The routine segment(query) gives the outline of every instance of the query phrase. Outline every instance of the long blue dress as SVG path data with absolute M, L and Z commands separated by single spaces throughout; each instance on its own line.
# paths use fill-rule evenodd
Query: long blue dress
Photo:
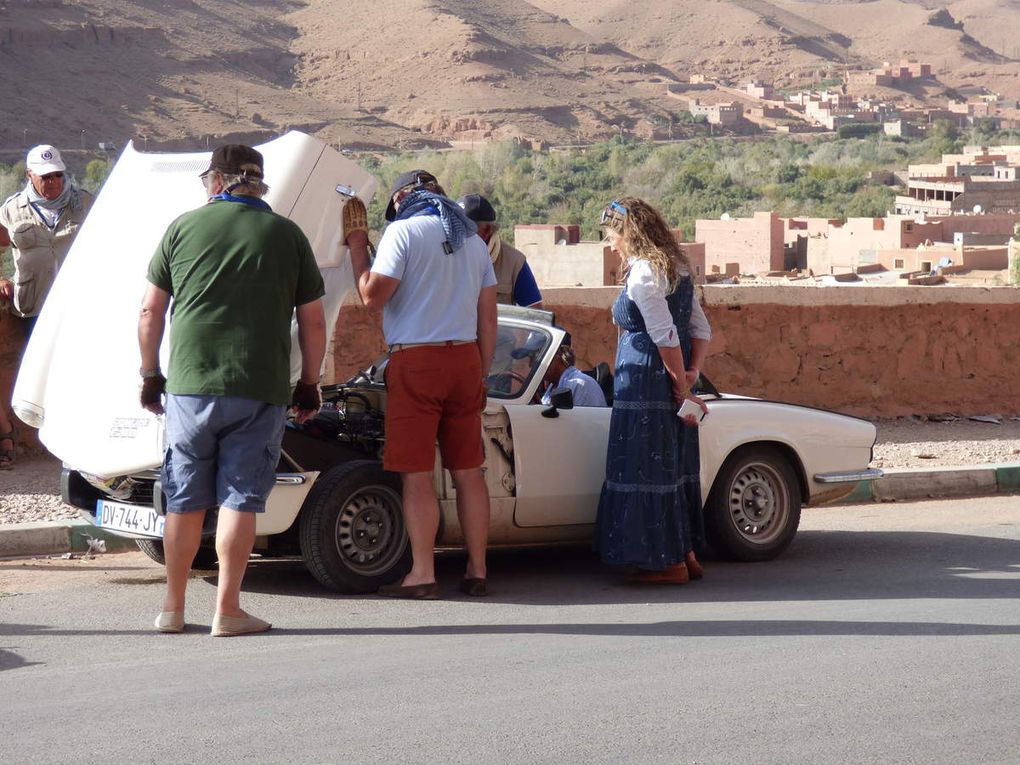
M 687 553 L 702 541 L 703 531 L 700 490 L 698 428 L 685 426 L 676 413 L 678 407 L 673 397 L 671 381 L 636 303 L 623 290 L 612 308 L 614 321 L 622 330 L 617 352 L 606 473 L 597 515 L 594 546 L 604 562 L 615 565 L 630 565 L 646 570 L 661 570 L 684 561 Z M 693 284 L 690 277 L 684 277 L 666 300 L 678 332 L 685 365 L 689 364 L 692 344 L 689 329 Z

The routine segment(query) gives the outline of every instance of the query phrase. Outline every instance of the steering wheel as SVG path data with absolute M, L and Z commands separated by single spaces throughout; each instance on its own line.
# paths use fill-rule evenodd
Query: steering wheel
M 519 392 L 527 385 L 527 378 L 511 370 L 505 370 L 503 371 L 490 374 L 486 379 L 487 386 L 492 390 L 502 392 L 500 381 L 507 381 L 507 390 L 504 392 L 513 393 Z M 516 390 L 513 389 L 513 381 L 518 384 Z

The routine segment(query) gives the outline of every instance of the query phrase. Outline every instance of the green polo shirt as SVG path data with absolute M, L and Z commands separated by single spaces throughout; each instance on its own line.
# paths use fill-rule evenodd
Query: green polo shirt
M 167 391 L 178 395 L 199 394 L 245 397 L 277 405 L 288 405 L 291 399 L 290 376 L 291 324 L 294 308 L 323 297 L 324 284 L 307 238 L 294 222 L 267 209 L 239 202 L 215 201 L 177 218 L 169 227 L 151 261 L 147 281 L 173 295 Z

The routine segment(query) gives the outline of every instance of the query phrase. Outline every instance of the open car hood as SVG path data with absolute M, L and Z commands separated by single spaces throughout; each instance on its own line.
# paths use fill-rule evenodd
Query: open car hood
M 159 465 L 163 457 L 163 419 L 143 410 L 139 403 L 137 320 L 150 260 L 168 224 L 181 214 L 204 204 L 206 195 L 197 175 L 207 168 L 211 152 L 176 154 L 141 153 L 129 143 L 113 168 L 74 243 L 46 301 L 24 355 L 12 397 L 15 411 L 23 421 L 40 428 L 40 439 L 53 454 L 76 469 L 104 477 L 120 475 Z M 325 310 L 328 332 L 332 335 L 343 299 L 354 283 L 340 220 L 347 193 L 354 193 L 368 205 L 377 187 L 375 178 L 323 142 L 297 131 L 256 147 L 265 158 L 265 174 L 271 190 L 265 199 L 275 211 L 294 220 L 309 238 L 326 284 Z M 301 366 L 295 323 L 292 327 L 291 379 L 296 382 Z M 169 330 L 159 354 L 163 368 L 167 368 Z

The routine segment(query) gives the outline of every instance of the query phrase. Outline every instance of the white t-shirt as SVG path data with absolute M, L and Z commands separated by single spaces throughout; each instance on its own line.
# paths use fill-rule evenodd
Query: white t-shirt
M 497 284 L 486 244 L 478 235 L 471 235 L 459 249 L 448 255 L 443 248 L 446 237 L 440 217 L 429 215 L 396 221 L 388 225 L 380 241 L 372 271 L 401 281 L 384 308 L 383 329 L 387 344 L 436 342 L 477 339 L 477 306 L 480 290 Z
M 643 317 L 647 332 L 655 344 L 662 347 L 674 347 L 679 345 L 679 337 L 666 301 L 667 279 L 656 272 L 646 259 L 632 259 L 629 263 L 630 268 L 625 288 L 628 296 L 635 302 Z M 711 328 L 696 295 L 692 292 L 692 303 L 688 331 L 693 339 L 711 340 Z

